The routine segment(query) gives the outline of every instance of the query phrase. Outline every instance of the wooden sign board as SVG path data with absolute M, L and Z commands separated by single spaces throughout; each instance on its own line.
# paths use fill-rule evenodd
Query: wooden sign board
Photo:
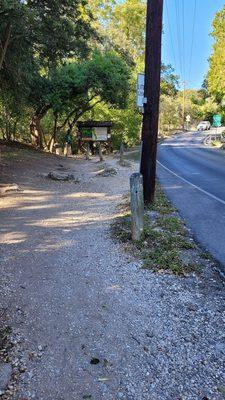
M 99 141 L 107 141 L 108 137 L 108 131 L 107 127 L 95 127 L 94 130 L 94 135 L 93 133 L 94 139 L 94 140 Z
M 108 137 L 108 128 L 106 127 L 94 127 L 92 128 L 82 128 L 81 130 L 82 140 L 85 141 L 107 141 Z

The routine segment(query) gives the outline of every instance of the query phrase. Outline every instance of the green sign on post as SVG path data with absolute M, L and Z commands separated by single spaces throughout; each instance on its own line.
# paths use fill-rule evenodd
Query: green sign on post
M 213 115 L 213 127 L 219 127 L 221 126 L 221 122 L 222 118 L 221 115 L 217 114 L 218 115 Z

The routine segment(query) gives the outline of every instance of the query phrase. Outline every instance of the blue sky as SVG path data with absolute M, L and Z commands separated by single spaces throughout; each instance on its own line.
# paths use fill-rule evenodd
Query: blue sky
M 163 62 L 173 64 L 177 74 L 181 75 L 183 80 L 187 81 L 190 88 L 199 88 L 203 82 L 204 76 L 208 69 L 208 59 L 211 53 L 213 40 L 209 35 L 213 18 L 216 12 L 220 10 L 225 4 L 225 0 L 168 0 L 164 0 L 164 29 L 162 54 Z M 196 1 L 196 15 L 194 31 L 194 35 L 192 35 L 193 29 L 193 20 L 195 5 Z M 192 62 L 190 62 L 191 58 L 191 48 L 193 48 L 192 55 Z

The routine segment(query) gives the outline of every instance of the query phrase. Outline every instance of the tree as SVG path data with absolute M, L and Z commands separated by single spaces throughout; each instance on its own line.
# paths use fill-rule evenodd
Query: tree
M 222 10 L 216 14 L 213 23 L 213 28 L 212 35 L 214 39 L 213 52 L 210 58 L 210 66 L 208 74 L 208 88 L 211 95 L 215 98 L 217 102 L 221 103 L 225 98 L 225 5 Z
M 145 44 L 145 29 L 146 7 L 146 2 L 142 0 L 126 0 L 121 3 L 117 3 L 114 8 L 111 18 L 108 29 L 109 35 L 113 38 L 113 42 L 119 47 L 123 48 L 124 52 L 130 55 L 130 56 L 135 62 L 139 57 L 143 57 Z
M 1 6 L 0 17 L 0 81 L 1 89 L 0 96 L 6 98 L 14 98 L 13 102 L 13 109 L 17 103 L 19 109 L 29 91 L 29 83 L 33 74 L 37 71 L 36 62 L 33 56 L 33 51 L 31 43 L 29 39 L 29 32 L 31 20 L 31 16 L 29 13 L 25 4 L 19 1 L 5 0 L 0 1 Z
M 109 43 L 123 58 L 132 69 L 131 88 L 128 101 L 128 107 L 124 110 L 115 110 L 99 107 L 94 108 L 91 114 L 94 119 L 103 118 L 113 120 L 114 124 L 114 128 L 113 132 L 116 137 L 114 141 L 117 145 L 122 141 L 129 145 L 137 143 L 140 139 L 141 115 L 136 106 L 136 91 L 137 73 L 144 71 L 144 56 L 145 34 L 146 2 L 142 0 L 126 0 L 122 2 L 116 2 L 112 0 L 93 0 L 92 5 L 93 14 L 98 16 L 98 28 L 105 39 L 103 42 L 106 49 Z M 162 76 L 161 93 L 170 96 L 174 97 L 177 91 L 178 83 L 178 78 L 175 74 L 171 66 L 162 65 Z
M 43 94 L 40 99 L 37 97 L 35 101 L 40 104 L 39 109 L 40 121 L 51 108 L 55 119 L 53 132 L 49 145 L 52 145 L 56 137 L 57 130 L 65 129 L 67 125 L 71 130 L 78 120 L 83 114 L 92 109 L 99 103 L 104 103 L 113 108 L 125 108 L 129 91 L 129 69 L 121 58 L 113 52 L 102 53 L 97 50 L 90 59 L 84 61 L 70 62 L 58 68 L 50 75 L 48 80 L 42 80 L 43 86 L 41 92 Z M 42 127 L 38 128 L 42 131 Z
M 45 66 L 49 68 L 62 62 L 64 58 L 69 57 L 83 58 L 88 54 L 89 50 L 88 41 L 95 32 L 91 26 L 92 16 L 88 9 L 86 0 L 29 0 L 25 1 L 15 0 L 0 0 L 1 11 L 0 12 L 0 70 L 8 65 L 7 59 L 13 58 L 15 52 L 23 53 L 28 45 L 33 55 L 40 63 L 41 67 Z
M 91 37 L 98 38 L 91 24 L 92 16 L 88 9 L 86 0 L 56 0 L 52 1 L 46 0 L 29 0 L 25 1 L 15 0 L 0 0 L 1 7 L 0 16 L 0 75 L 1 91 L 0 96 L 4 93 L 10 93 L 11 97 L 17 98 L 17 104 L 27 101 L 27 106 L 33 106 L 34 110 L 30 125 L 30 131 L 34 142 L 41 147 L 43 146 L 43 136 L 40 123 L 41 119 L 46 112 L 46 108 L 43 109 L 42 100 L 45 94 L 46 89 L 49 84 L 48 77 L 51 71 L 55 69 L 58 65 L 62 65 L 65 60 L 69 58 L 73 58 L 80 59 L 88 56 L 90 49 L 88 41 Z
M 27 0 L 27 6 L 33 16 L 31 37 L 34 47 L 35 53 L 37 51 L 38 57 L 42 64 L 51 69 L 52 67 L 62 63 L 64 59 L 69 57 L 82 58 L 86 57 L 90 50 L 88 41 L 95 33 L 91 26 L 92 16 L 88 9 L 86 0 Z
M 179 81 L 179 77 L 176 75 L 174 70 L 172 66 L 170 65 L 168 65 L 162 64 L 161 69 L 161 94 L 162 94 L 173 97 L 177 94 L 178 90 Z

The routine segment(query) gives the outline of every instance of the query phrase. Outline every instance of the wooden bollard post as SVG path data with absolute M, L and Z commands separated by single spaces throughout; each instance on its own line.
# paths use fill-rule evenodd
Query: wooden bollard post
M 88 142 L 87 141 L 86 155 L 86 160 L 90 160 L 90 146 Z
M 131 203 L 131 207 L 132 229 L 132 240 L 140 240 L 144 227 L 144 210 L 143 187 L 143 178 L 141 174 L 139 173 L 133 173 L 130 178 L 130 183 Z
M 100 162 L 104 161 L 102 151 L 102 147 L 100 141 L 99 144 L 99 154 Z
M 121 143 L 120 148 L 120 163 L 122 164 L 124 161 L 124 147 L 123 143 Z

